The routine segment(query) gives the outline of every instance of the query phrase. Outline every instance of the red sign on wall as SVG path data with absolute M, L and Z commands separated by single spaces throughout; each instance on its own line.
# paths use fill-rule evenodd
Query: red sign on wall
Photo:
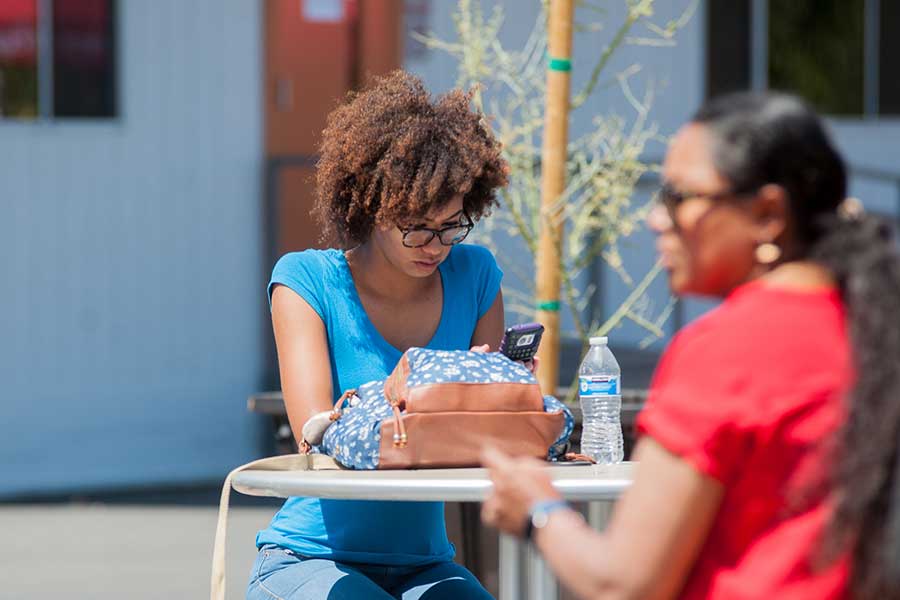
M 35 65 L 37 55 L 37 13 L 36 0 L 1 0 L 0 5 L 0 64 L 10 65 L 14 64 L 25 65 Z

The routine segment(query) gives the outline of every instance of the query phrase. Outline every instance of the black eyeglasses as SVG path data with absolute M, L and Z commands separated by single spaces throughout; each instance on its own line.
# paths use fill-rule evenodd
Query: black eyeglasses
M 715 201 L 719 201 L 726 198 L 741 195 L 729 190 L 715 193 L 702 193 L 682 191 L 675 188 L 672 184 L 666 182 L 659 188 L 657 199 L 665 206 L 673 220 L 675 212 L 678 206 L 686 200 L 692 198 L 700 198 Z
M 438 229 L 422 227 L 409 228 L 397 227 L 403 234 L 402 242 L 405 247 L 416 248 L 424 246 L 428 244 L 437 236 L 441 244 L 445 246 L 451 246 L 461 243 L 467 236 L 474 226 L 471 220 L 464 214 L 459 223 Z

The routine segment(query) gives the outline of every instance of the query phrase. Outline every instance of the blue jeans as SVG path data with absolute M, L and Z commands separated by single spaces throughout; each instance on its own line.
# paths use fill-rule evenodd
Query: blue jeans
M 265 545 L 260 549 L 252 571 L 246 598 L 250 600 L 361 600 L 365 599 L 384 600 L 457 600 L 461 598 L 476 600 L 492 600 L 491 596 L 471 573 L 463 567 L 449 561 L 414 567 L 398 567 L 351 563 L 340 563 L 326 559 L 304 557 L 274 545 Z

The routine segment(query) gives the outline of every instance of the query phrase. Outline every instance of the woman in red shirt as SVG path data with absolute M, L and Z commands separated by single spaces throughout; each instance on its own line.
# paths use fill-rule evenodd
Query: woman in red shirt
M 537 461 L 516 460 L 489 449 L 484 455 L 496 487 L 483 508 L 483 520 L 511 534 L 531 533 L 533 542 L 565 585 L 582 598 L 793 599 L 900 598 L 900 479 L 896 473 L 900 424 L 900 263 L 889 227 L 861 211 L 856 202 L 846 199 L 846 168 L 815 113 L 799 99 L 788 95 L 741 93 L 710 101 L 673 139 L 665 160 L 660 202 L 648 218 L 674 293 L 722 297 L 722 305 L 682 330 L 672 341 L 659 364 L 638 428 L 643 434 L 634 453 L 639 464 L 633 485 L 616 506 L 609 528 L 599 535 L 561 501 Z

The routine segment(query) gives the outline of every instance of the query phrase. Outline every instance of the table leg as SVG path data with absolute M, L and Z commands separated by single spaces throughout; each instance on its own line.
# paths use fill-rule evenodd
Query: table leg
M 558 596 L 558 584 L 556 578 L 542 558 L 540 554 L 533 546 L 529 545 L 526 549 L 527 557 L 527 583 L 522 597 L 528 600 L 556 600 Z
M 557 600 L 559 593 L 558 582 L 541 556 L 532 546 L 523 544 L 517 538 L 500 534 L 499 580 L 499 600 L 518 600 L 522 598 L 529 600 Z M 611 515 L 613 503 L 608 501 L 588 503 L 588 522 L 595 530 L 602 531 L 606 526 Z
M 521 600 L 522 596 L 521 584 L 523 572 L 522 545 L 517 538 L 504 534 L 499 535 L 499 600 Z
M 606 527 L 612 512 L 613 502 L 607 501 L 598 501 L 588 503 L 588 512 L 587 519 L 592 528 L 598 531 L 603 531 Z

